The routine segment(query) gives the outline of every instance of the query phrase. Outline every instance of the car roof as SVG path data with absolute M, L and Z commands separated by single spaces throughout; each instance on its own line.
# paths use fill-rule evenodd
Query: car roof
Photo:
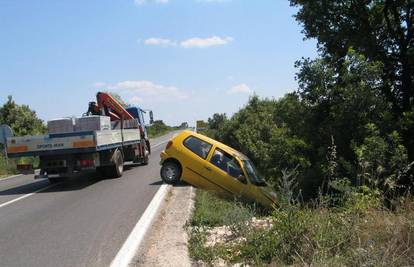
M 216 146 L 226 152 L 233 156 L 234 156 L 242 160 L 249 160 L 247 156 L 231 147 L 218 141 L 211 138 L 202 134 L 187 130 L 183 131 L 183 132 L 186 136 L 190 136 L 191 135 L 203 140 L 213 145 L 214 146 Z

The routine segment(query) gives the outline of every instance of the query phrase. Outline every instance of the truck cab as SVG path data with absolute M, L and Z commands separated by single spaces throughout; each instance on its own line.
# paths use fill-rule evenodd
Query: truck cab
M 140 124 L 143 128 L 144 136 L 145 139 L 149 139 L 148 138 L 147 130 L 144 117 L 144 113 L 147 113 L 144 110 L 136 106 L 132 106 L 134 107 L 129 107 L 125 109 L 134 117 L 134 118 L 138 120 L 139 126 Z M 152 113 L 150 111 L 150 118 Z M 151 118 L 150 119 L 151 121 Z

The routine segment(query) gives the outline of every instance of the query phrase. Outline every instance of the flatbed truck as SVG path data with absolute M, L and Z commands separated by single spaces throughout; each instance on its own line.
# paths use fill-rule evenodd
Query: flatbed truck
M 125 162 L 131 162 L 140 163 L 144 165 L 148 164 L 151 149 L 145 126 L 143 113 L 146 111 L 136 107 L 124 108 L 117 100 L 107 93 L 97 93 L 97 102 L 90 102 L 88 111 L 84 116 L 94 116 L 98 115 L 110 117 L 113 125 L 119 124 L 116 128 L 105 130 L 71 132 L 67 133 L 49 133 L 44 135 L 36 136 L 8 137 L 6 141 L 7 155 L 12 158 L 30 156 L 39 157 L 40 161 L 39 168 L 39 174 L 34 178 L 47 178 L 52 183 L 58 182 L 63 178 L 70 177 L 86 171 L 97 171 L 107 177 L 122 177 Z M 137 122 L 128 128 L 125 122 Z M 149 117 L 152 123 L 152 110 Z M 22 168 L 27 170 L 27 165 Z

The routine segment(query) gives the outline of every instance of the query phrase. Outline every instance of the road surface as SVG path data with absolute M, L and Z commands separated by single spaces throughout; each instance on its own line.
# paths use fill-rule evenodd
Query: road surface
M 102 179 L 95 174 L 66 181 L 43 190 L 51 184 L 46 180 L 33 180 L 33 175 L 26 175 L 0 181 L 0 266 L 37 266 L 41 267 L 74 266 L 109 266 L 112 261 L 162 183 L 159 174 L 159 154 L 174 133 L 169 134 L 152 140 L 152 152 L 149 165 L 143 166 L 127 167 L 122 178 L 115 179 Z

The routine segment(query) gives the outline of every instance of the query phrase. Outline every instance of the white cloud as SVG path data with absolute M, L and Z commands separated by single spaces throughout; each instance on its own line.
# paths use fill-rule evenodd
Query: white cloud
M 176 44 L 177 43 L 173 41 L 168 39 L 158 38 L 149 38 L 145 40 L 144 39 L 144 44 L 149 45 L 165 47 L 175 46 Z
M 138 5 L 142 5 L 145 4 L 150 3 L 165 4 L 169 2 L 169 0 L 134 0 L 134 3 Z
M 253 90 L 249 88 L 246 84 L 240 84 L 235 86 L 234 86 L 227 91 L 228 94 L 249 94 L 253 93 Z
M 183 48 L 205 48 L 213 46 L 227 45 L 235 39 L 231 37 L 223 37 L 213 36 L 211 37 L 203 38 L 195 37 L 191 38 L 181 41 L 177 41 L 165 38 L 152 37 L 144 40 L 143 43 L 146 45 L 158 46 L 163 47 L 174 47 L 178 45 Z M 138 43 L 142 42 L 138 39 Z
M 120 94 L 124 98 L 126 102 L 134 104 L 143 103 L 169 102 L 174 101 L 187 99 L 188 95 L 182 92 L 181 90 L 174 86 L 168 86 L 157 84 L 151 81 L 141 80 L 127 80 L 129 81 L 124 81 L 113 84 L 108 84 L 107 86 L 108 90 L 116 92 Z
M 196 37 L 185 40 L 181 42 L 180 43 L 181 46 L 185 48 L 204 48 L 214 46 L 225 45 L 235 40 L 231 37 L 227 37 L 223 38 L 216 36 L 211 36 L 213 37 L 205 38 L 200 38 Z

